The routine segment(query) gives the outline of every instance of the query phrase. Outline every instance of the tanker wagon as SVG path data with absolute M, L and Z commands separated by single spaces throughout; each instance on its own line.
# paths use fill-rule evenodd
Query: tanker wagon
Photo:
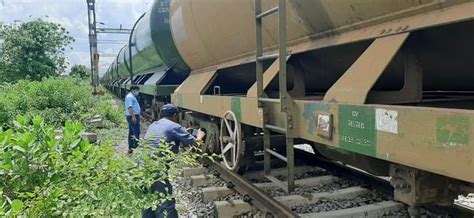
M 188 111 L 184 119 L 191 125 L 206 127 L 207 133 L 207 151 L 220 153 L 227 168 L 234 171 L 242 171 L 253 161 L 255 151 L 264 152 L 265 172 L 270 179 L 271 158 L 280 158 L 288 163 L 287 191 L 294 189 L 294 144 L 305 143 L 312 145 L 316 154 L 354 166 L 376 175 L 390 177 L 395 190 L 395 199 L 411 205 L 436 204 L 452 204 L 455 195 L 474 191 L 474 65 L 472 53 L 474 49 L 474 1 L 470 0 L 285 0 L 221 0 L 217 1 L 157 0 L 154 5 L 169 7 L 160 14 L 169 19 L 161 23 L 163 32 L 150 33 L 152 39 L 166 34 L 165 46 L 154 40 L 154 48 L 172 46 L 175 63 L 185 67 L 174 67 L 173 61 L 163 61 L 165 67 L 157 72 L 171 69 L 183 79 L 171 95 L 171 102 Z M 107 84 L 116 87 L 125 78 L 118 75 L 109 77 Z M 144 56 L 154 63 L 162 56 L 159 51 L 155 58 Z
M 107 88 L 114 92 L 117 96 L 124 97 L 132 84 L 138 85 L 140 89 L 139 101 L 146 110 L 156 119 L 158 110 L 165 103 L 170 102 L 170 95 L 184 80 L 188 76 L 190 69 L 182 59 L 179 54 L 174 44 L 171 34 L 169 22 L 169 1 L 156 1 L 152 5 L 136 22 L 129 39 L 129 43 L 122 48 L 117 56 L 102 78 L 101 83 Z

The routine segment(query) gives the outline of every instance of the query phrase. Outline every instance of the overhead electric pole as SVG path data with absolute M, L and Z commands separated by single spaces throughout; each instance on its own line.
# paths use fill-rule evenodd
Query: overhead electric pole
M 104 24 L 96 21 L 95 4 L 95 0 L 86 0 L 87 4 L 88 13 L 89 31 L 90 55 L 91 61 L 91 78 L 92 82 L 91 83 L 94 89 L 94 95 L 97 91 L 97 87 L 99 83 L 99 55 L 97 46 L 98 42 L 97 38 L 97 34 L 101 33 L 118 34 L 131 34 L 132 29 L 122 28 L 121 24 L 119 28 L 97 28 L 97 23 Z M 103 40 L 102 43 L 122 44 L 126 44 L 126 41 Z
M 91 86 L 92 84 L 94 90 L 94 94 L 98 93 L 97 92 L 98 78 L 98 67 L 99 55 L 97 52 L 97 38 L 96 23 L 95 4 L 95 0 L 86 0 L 87 2 L 88 13 L 89 31 L 90 54 L 91 62 Z
M 0 54 L 3 53 L 3 43 L 4 45 L 3 33 L 1 29 L 0 32 Z M 2 24 L 3 23 L 0 23 L 0 27 Z

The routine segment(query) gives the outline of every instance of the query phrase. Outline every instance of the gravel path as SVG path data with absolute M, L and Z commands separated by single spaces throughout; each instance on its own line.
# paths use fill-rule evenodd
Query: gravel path
M 127 154 L 128 150 L 128 128 L 127 123 L 123 124 L 119 127 L 98 129 L 96 131 L 97 134 L 99 139 L 103 141 L 110 141 L 116 150 L 117 152 Z M 141 126 L 141 132 L 140 137 L 143 138 L 150 124 L 142 121 Z
M 199 190 L 193 190 L 190 183 L 190 180 L 180 177 L 176 179 L 178 180 L 172 182 L 177 201 L 177 205 L 176 207 L 181 218 L 182 217 L 213 217 L 213 210 L 214 206 L 212 202 L 207 204 L 202 201 L 201 195 Z

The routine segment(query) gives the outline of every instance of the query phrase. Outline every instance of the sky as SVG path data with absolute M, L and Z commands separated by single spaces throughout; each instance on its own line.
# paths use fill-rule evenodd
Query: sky
M 89 45 L 88 32 L 87 7 L 86 0 L 0 0 L 0 22 L 8 24 L 15 22 L 24 22 L 39 18 L 49 21 L 59 23 L 65 27 L 76 40 L 72 45 L 73 50 L 67 50 L 65 54 L 69 62 L 69 66 L 80 64 L 90 67 Z M 153 0 L 96 0 L 96 20 L 106 25 L 98 24 L 97 27 L 102 27 L 117 28 L 121 25 L 125 28 L 132 28 L 135 21 L 152 4 Z M 112 40 L 112 42 L 104 43 L 98 43 L 98 51 L 101 56 L 99 66 L 100 76 L 105 72 L 121 48 L 128 39 L 128 35 L 106 34 L 98 34 L 98 40 Z

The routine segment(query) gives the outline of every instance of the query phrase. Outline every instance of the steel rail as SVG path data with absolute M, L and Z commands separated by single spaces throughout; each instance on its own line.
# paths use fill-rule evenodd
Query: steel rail
M 217 171 L 220 178 L 231 184 L 231 188 L 235 190 L 245 196 L 249 196 L 249 203 L 256 207 L 260 210 L 276 217 L 298 217 L 298 215 L 282 204 L 253 185 L 253 184 L 237 174 L 227 170 L 225 167 L 218 163 L 207 160 L 206 162 L 210 168 Z
M 454 204 L 453 202 L 453 207 L 454 205 L 457 209 L 458 208 L 463 211 L 471 214 L 474 215 L 474 208 L 472 207 L 470 207 L 467 205 L 455 202 Z
M 327 170 L 338 172 L 347 177 L 355 179 L 360 179 L 374 185 L 373 187 L 378 190 L 387 195 L 393 195 L 393 188 L 388 178 L 377 176 L 365 171 L 359 169 L 350 165 L 347 165 L 341 162 L 339 162 L 309 153 L 301 149 L 295 148 L 295 154 L 300 158 L 298 159 L 303 159 L 305 163 L 317 166 Z

